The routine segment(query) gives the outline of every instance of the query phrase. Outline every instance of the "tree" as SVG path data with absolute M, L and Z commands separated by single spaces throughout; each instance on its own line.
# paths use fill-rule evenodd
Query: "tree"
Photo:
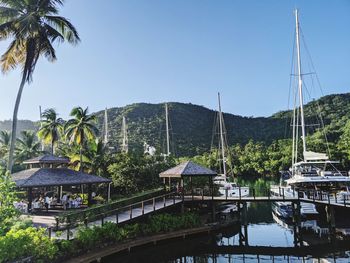
M 76 143 L 80 148 L 80 171 L 84 170 L 83 169 L 83 149 L 88 141 L 95 139 L 98 133 L 98 129 L 95 125 L 96 121 L 96 115 L 88 115 L 88 107 L 84 110 L 80 107 L 76 107 L 72 109 L 70 116 L 73 116 L 74 118 L 67 121 L 64 127 L 65 135 L 69 141 L 70 144 Z
M 40 144 L 37 139 L 35 132 L 31 131 L 22 131 L 21 133 L 21 137 L 17 139 L 16 156 L 16 160 L 20 162 L 34 157 L 41 153 L 40 148 Z
M 30 83 L 37 63 L 40 56 L 43 56 L 51 62 L 56 61 L 56 52 L 53 46 L 54 43 L 67 41 L 72 44 L 76 44 L 80 41 L 77 30 L 67 19 L 58 15 L 59 12 L 58 7 L 62 5 L 64 0 L 0 0 L 0 40 L 11 40 L 9 47 L 2 56 L 0 62 L 3 74 L 19 66 L 22 68 L 22 78 L 17 95 L 13 114 L 11 140 L 10 145 L 8 165 L 8 170 L 12 171 L 13 155 L 15 147 L 17 127 L 17 118 L 21 97 L 25 83 Z
M 11 136 L 11 134 L 9 132 L 5 131 L 0 131 L 0 158 L 4 158 L 8 153 L 9 147 Z
M 54 153 L 55 143 L 58 141 L 63 130 L 63 119 L 59 118 L 58 119 L 58 115 L 54 109 L 50 108 L 50 109 L 45 110 L 42 115 L 45 119 L 41 121 L 41 127 L 38 133 L 39 138 L 43 139 L 44 143 L 46 144 L 50 144 L 51 146 L 51 152 L 52 156 Z
M 15 208 L 13 204 L 17 199 L 15 191 L 15 184 L 11 179 L 11 175 L 10 177 L 9 173 L 5 173 L 0 171 L 0 236 L 4 235 L 10 228 L 14 222 L 16 222 L 15 218 L 18 217 L 19 213 Z

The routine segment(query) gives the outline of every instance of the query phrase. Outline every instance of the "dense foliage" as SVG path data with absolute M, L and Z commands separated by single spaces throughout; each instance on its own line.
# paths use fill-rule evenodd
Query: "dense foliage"
M 110 222 L 105 223 L 103 226 L 95 226 L 92 228 L 81 228 L 78 232 L 77 236 L 67 249 L 66 253 L 76 253 L 79 251 L 84 251 L 98 248 L 102 246 L 106 243 L 124 242 L 131 238 L 154 235 L 154 234 L 165 233 L 173 231 L 197 227 L 201 225 L 200 217 L 194 213 L 185 213 L 180 215 L 168 214 L 162 214 L 151 216 L 145 223 L 137 223 L 120 226 Z
M 16 194 L 14 190 L 15 186 L 14 182 L 11 180 L 11 176 L 7 173 L 0 171 L 0 236 L 5 234 L 11 227 L 16 221 L 16 219 L 19 215 L 18 211 L 17 211 L 13 205 L 13 204 L 17 199 Z

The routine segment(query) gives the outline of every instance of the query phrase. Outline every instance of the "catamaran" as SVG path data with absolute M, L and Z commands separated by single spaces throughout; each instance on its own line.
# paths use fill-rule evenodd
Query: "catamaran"
M 287 186 L 282 188 L 284 196 L 296 196 L 294 190 L 298 190 L 304 197 L 311 191 L 313 195 L 318 195 L 325 191 L 333 193 L 340 193 L 340 191 L 348 191 L 347 185 L 350 183 L 350 177 L 344 172 L 339 171 L 336 166 L 339 161 L 332 161 L 326 153 L 322 153 L 310 151 L 307 147 L 305 126 L 303 88 L 303 75 L 301 65 L 300 40 L 300 27 L 298 14 L 298 10 L 295 10 L 296 40 L 296 46 L 297 70 L 295 75 L 297 78 L 297 88 L 294 97 L 294 106 L 292 124 L 293 129 L 292 152 L 292 165 L 288 172 L 291 178 L 285 180 Z M 305 215 L 312 214 L 318 214 L 315 205 L 307 203 L 301 203 L 301 213 Z M 302 149 L 302 156 L 298 156 L 298 138 L 301 129 Z M 272 187 L 270 192 L 274 195 L 281 195 L 281 187 Z
M 221 109 L 221 104 L 220 93 L 218 93 L 218 115 L 219 133 L 219 137 L 218 160 L 221 161 L 222 173 L 215 177 L 213 181 L 219 188 L 220 195 L 225 196 L 231 197 L 248 196 L 249 194 L 249 187 L 240 187 L 234 182 L 229 182 L 227 174 L 227 159 L 226 154 L 227 148 L 226 134 L 223 115 Z

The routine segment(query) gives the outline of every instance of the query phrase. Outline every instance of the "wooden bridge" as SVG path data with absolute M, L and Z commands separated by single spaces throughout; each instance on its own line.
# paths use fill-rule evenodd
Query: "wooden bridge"
M 77 231 L 77 224 L 85 224 L 86 227 L 90 227 L 98 225 L 102 225 L 106 222 L 112 222 L 118 224 L 124 224 L 135 220 L 147 215 L 169 209 L 178 205 L 184 206 L 189 203 L 212 203 L 231 202 L 235 203 L 260 202 L 291 202 L 296 204 L 302 202 L 310 203 L 333 207 L 339 207 L 350 208 L 350 204 L 349 200 L 342 200 L 331 195 L 325 196 L 321 194 L 301 198 L 301 194 L 295 191 L 295 196 L 286 196 L 282 190 L 280 196 L 272 196 L 268 194 L 264 196 L 259 196 L 255 194 L 258 190 L 261 194 L 261 189 L 250 189 L 252 196 L 228 196 L 227 194 L 224 196 L 204 195 L 204 190 L 200 196 L 192 191 L 189 193 L 180 193 L 172 192 L 159 196 L 148 199 L 129 205 L 98 214 L 91 215 L 89 219 L 82 222 L 72 222 L 61 226 L 57 225 L 47 225 L 50 237 L 69 239 L 73 239 Z M 62 233 L 59 237 L 54 230 L 63 229 Z M 269 193 L 269 190 L 265 189 L 267 193 Z

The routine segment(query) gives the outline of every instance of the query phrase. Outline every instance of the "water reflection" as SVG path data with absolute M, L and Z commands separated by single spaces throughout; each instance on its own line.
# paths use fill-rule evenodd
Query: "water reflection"
M 111 256 L 103 260 L 103 262 L 117 262 L 134 263 L 143 262 L 166 263 L 225 263 L 242 262 L 246 263 L 261 262 L 301 262 L 314 263 L 318 262 L 323 263 L 329 262 L 346 263 L 350 263 L 350 243 L 346 242 L 342 242 L 335 244 L 329 244 L 328 236 L 324 229 L 327 229 L 326 221 L 322 215 L 316 219 L 302 222 L 302 238 L 304 246 L 296 248 L 294 246 L 294 230 L 292 225 L 273 215 L 271 207 L 271 203 L 252 203 L 248 205 L 247 218 L 248 223 L 247 230 L 248 241 L 246 246 L 240 246 L 239 231 L 243 226 L 238 225 L 230 227 L 215 236 L 208 236 L 185 240 L 169 242 L 153 246 L 141 248 L 125 254 Z M 338 226 L 345 227 L 350 227 L 350 222 L 342 217 L 338 221 Z M 323 233 L 315 231 L 313 230 L 318 229 L 323 229 Z

